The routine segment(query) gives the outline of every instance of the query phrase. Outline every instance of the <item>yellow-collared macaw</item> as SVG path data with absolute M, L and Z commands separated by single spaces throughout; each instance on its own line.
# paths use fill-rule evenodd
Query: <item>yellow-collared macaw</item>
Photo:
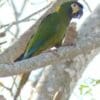
M 80 18 L 83 14 L 83 8 L 82 4 L 78 3 L 80 2 L 74 1 L 67 1 L 69 2 L 64 2 L 59 8 L 58 10 L 50 14 L 44 18 L 41 22 L 35 35 L 31 37 L 31 38 L 27 45 L 26 49 L 22 55 L 17 59 L 15 60 L 17 61 L 30 58 L 31 57 L 39 54 L 44 50 L 51 48 L 51 47 L 61 45 L 63 39 L 65 34 L 66 29 L 68 26 L 72 18 Z M 15 98 L 16 98 L 17 98 L 21 90 L 21 89 L 28 79 L 28 78 L 30 74 L 30 72 L 27 72 L 23 74 L 22 77 L 21 82 L 20 80 L 19 86 L 16 93 Z M 15 100 L 17 99 L 15 99 L 13 99 Z

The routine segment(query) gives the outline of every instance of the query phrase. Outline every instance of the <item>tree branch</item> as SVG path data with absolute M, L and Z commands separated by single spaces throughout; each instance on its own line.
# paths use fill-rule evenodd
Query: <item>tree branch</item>
M 38 14 L 44 10 L 45 10 L 49 7 L 51 7 L 49 6 L 53 3 L 51 3 L 47 5 L 41 9 L 29 15 L 24 18 L 17 21 L 12 22 L 4 25 L 0 25 L 0 28 L 2 28 L 6 27 L 10 25 L 14 25 L 24 22 L 30 21 L 30 19 L 28 19 L 37 14 Z M 35 20 L 37 19 L 32 19 Z

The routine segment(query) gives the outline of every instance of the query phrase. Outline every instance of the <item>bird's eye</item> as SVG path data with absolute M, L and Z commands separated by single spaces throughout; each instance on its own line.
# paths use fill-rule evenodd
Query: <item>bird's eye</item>
M 72 8 L 76 8 L 78 5 L 75 3 L 74 2 L 71 6 Z
M 73 6 L 74 7 L 78 6 L 74 3 Z

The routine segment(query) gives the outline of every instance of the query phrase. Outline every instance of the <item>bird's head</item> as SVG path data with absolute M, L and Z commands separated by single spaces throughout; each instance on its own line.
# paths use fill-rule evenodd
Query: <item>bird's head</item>
M 83 5 L 78 2 L 74 1 L 73 1 L 70 6 L 71 6 L 72 12 L 71 11 L 72 17 L 73 18 L 80 18 L 83 14 Z
M 64 12 L 71 18 L 80 18 L 83 14 L 83 5 L 76 1 L 70 1 L 63 3 L 60 8 L 59 11 Z

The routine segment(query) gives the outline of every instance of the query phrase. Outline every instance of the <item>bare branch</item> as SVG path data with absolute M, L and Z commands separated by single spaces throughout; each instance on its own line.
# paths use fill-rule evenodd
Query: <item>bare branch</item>
M 100 40 L 97 41 L 89 41 L 89 43 L 88 45 L 86 41 L 86 44 L 80 46 L 74 47 L 62 47 L 58 49 L 56 53 L 58 55 L 53 55 L 55 54 L 51 52 L 49 53 L 43 53 L 35 57 L 29 59 L 14 63 L 10 64 L 0 64 L 0 70 L 1 68 L 0 75 L 1 76 L 6 76 L 18 74 L 29 71 L 34 70 L 38 68 L 40 68 L 44 66 L 46 66 L 50 64 L 55 64 L 59 62 L 59 61 L 62 62 L 66 59 L 66 60 L 68 59 L 72 59 L 77 56 L 81 54 L 87 54 L 91 53 L 91 50 L 95 50 L 94 49 L 99 47 L 100 45 Z M 94 42 L 94 44 L 92 43 Z
M 27 0 L 24 0 L 23 4 L 19 13 L 17 14 L 20 16 L 21 16 L 27 3 Z
M 88 9 L 90 12 L 91 14 L 92 11 L 86 0 L 83 0 L 86 5 L 87 5 Z
M 52 3 L 51 3 L 47 5 L 41 9 L 31 14 L 20 20 L 12 22 L 13 23 L 4 24 L 6 25 L 1 25 L 0 28 L 3 28 L 8 26 L 11 27 L 12 26 L 20 23 L 29 21 L 30 19 L 28 18 L 30 18 L 35 15 L 36 15 L 41 12 L 45 10 L 49 7 L 50 7 Z M 32 19 L 35 20 L 36 22 L 36 19 Z M 11 25 L 11 26 L 10 26 L 10 25 Z
M 14 12 L 15 20 L 18 22 L 19 16 L 15 5 L 13 0 L 11 0 L 12 7 Z M 17 37 L 19 33 L 19 24 L 18 23 L 16 25 L 16 31 L 15 36 L 17 39 Z
M 2 42 L 1 41 L 0 45 L 2 45 L 8 42 L 6 41 Z

